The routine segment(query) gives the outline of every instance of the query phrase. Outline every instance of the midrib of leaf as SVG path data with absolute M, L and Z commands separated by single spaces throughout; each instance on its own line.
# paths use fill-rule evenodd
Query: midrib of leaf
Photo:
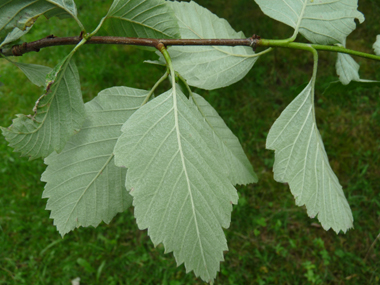
M 110 162 L 114 156 L 114 154 L 111 154 L 111 155 L 109 158 L 100 170 L 94 177 L 84 190 L 79 198 L 76 202 L 66 220 L 64 224 L 66 228 L 66 226 L 69 220 L 73 213 L 74 209 L 76 209 L 76 208 L 78 204 L 81 200 L 87 191 L 90 187 L 96 180 L 107 166 Z
M 280 138 L 282 134 L 287 127 L 292 121 L 294 117 L 298 114 L 299 111 L 303 106 L 306 102 L 307 100 L 307 96 L 306 98 L 302 104 L 293 115 L 284 127 L 282 131 L 280 133 L 276 138 L 277 139 L 273 140 L 272 144 L 267 147 L 270 147 L 276 142 L 278 138 Z
M 181 137 L 179 127 L 178 116 L 177 97 L 175 81 L 175 76 L 174 72 L 172 72 L 173 84 L 173 103 L 175 122 L 175 126 L 177 138 L 177 141 L 181 158 L 182 165 L 186 179 L 187 186 L 190 198 L 195 226 L 199 243 L 203 262 L 206 267 L 206 262 L 204 254 L 202 242 L 200 238 L 200 236 L 199 227 L 196 215 L 195 208 L 190 181 L 186 167 L 184 154 L 182 148 Z M 190 227 L 190 223 L 189 221 L 189 225 Z M 184 237 L 186 236 L 185 234 Z
M 192 210 L 194 222 L 200 249 L 204 266 L 207 268 L 207 264 L 205 259 L 203 247 L 202 242 L 200 236 L 199 227 L 195 210 L 195 206 L 192 193 L 192 190 L 188 173 L 186 166 L 185 159 L 182 147 L 181 136 L 179 127 L 178 114 L 177 97 L 175 76 L 175 72 L 174 68 L 170 59 L 169 58 L 168 64 L 171 74 L 172 86 L 173 108 L 174 112 L 175 126 L 179 151 L 181 158 L 182 165 L 184 174 L 185 174 L 188 192 L 190 199 Z M 211 279 L 208 270 L 207 270 L 208 279 Z M 190 219 L 188 227 L 190 226 L 191 222 Z M 188 199 L 184 199 L 184 203 Z M 187 231 L 189 229 L 186 229 L 186 233 Z M 185 233 L 184 239 L 186 235 Z M 183 240 L 182 243 L 183 245 Z
M 301 24 L 303 17 L 304 14 L 307 6 L 308 5 L 307 2 L 309 0 L 303 0 L 304 2 L 303 7 L 301 11 L 300 15 L 297 15 L 297 13 L 292 9 L 297 16 L 298 16 L 298 22 L 297 22 L 293 36 L 290 38 L 295 39 L 299 31 L 299 28 Z M 284 2 L 289 6 L 285 1 Z
M 301 190 L 300 197 L 302 197 L 304 189 L 305 182 L 305 178 L 306 170 L 305 172 L 308 153 L 310 146 L 311 139 L 313 135 L 315 125 L 313 124 L 313 130 L 310 134 L 306 151 L 306 157 L 304 160 L 303 168 L 299 171 L 301 172 L 302 170 L 302 186 Z M 316 156 L 315 160 L 315 164 L 314 166 L 316 172 L 317 166 L 316 164 L 317 160 L 318 152 L 317 150 L 315 157 Z M 298 172 L 289 183 L 296 177 L 298 177 L 297 176 L 299 172 Z M 319 141 L 318 143 L 318 148 L 319 146 Z M 290 159 L 291 158 L 289 158 L 288 163 Z M 318 190 L 318 186 L 316 189 Z M 316 195 L 319 193 L 315 193 Z M 317 201 L 317 200 L 318 199 L 314 200 Z M 310 110 L 309 113 L 310 115 Z M 305 122 L 307 121 L 306 119 Z M 315 175 L 317 175 L 316 173 Z M 315 205 L 314 206 L 315 208 Z
M 301 127 L 293 144 L 292 147 L 287 163 L 286 167 L 282 176 L 282 181 L 286 175 L 286 170 L 287 172 L 289 164 L 290 160 L 291 155 L 292 156 L 294 148 L 299 137 L 302 132 L 305 125 L 307 121 L 306 119 L 303 123 L 302 127 Z M 311 133 L 310 137 L 311 138 L 315 128 L 314 127 L 314 122 L 313 124 L 313 130 Z M 306 118 L 308 118 L 312 109 L 313 108 L 310 108 L 308 114 Z M 310 145 L 310 138 L 307 149 L 308 150 Z M 305 165 L 304 163 L 304 168 L 302 169 L 305 169 Z M 306 150 L 306 154 L 308 153 Z M 304 104 L 303 102 L 302 107 Z M 298 109 L 297 112 L 295 113 L 298 113 Z M 306 158 L 305 161 L 306 163 Z M 305 101 L 306 103 L 306 100 Z

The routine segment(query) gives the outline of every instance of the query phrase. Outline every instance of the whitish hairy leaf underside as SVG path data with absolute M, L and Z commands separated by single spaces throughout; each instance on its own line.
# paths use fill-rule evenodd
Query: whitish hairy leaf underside
M 255 0 L 263 12 L 270 17 L 288 25 L 295 29 L 294 38 L 299 32 L 306 38 L 313 43 L 322 44 L 332 44 L 339 43 L 343 44 L 346 37 L 356 28 L 355 19 L 358 19 L 361 24 L 365 20 L 362 13 L 357 10 L 358 4 L 358 0 L 340 0 L 336 1 L 326 0 Z
M 48 166 L 41 179 L 47 183 L 42 198 L 49 198 L 46 209 L 51 210 L 51 216 L 59 232 L 63 235 L 79 226 L 96 226 L 102 221 L 109 223 L 116 214 L 125 210 L 131 205 L 132 199 L 124 188 L 126 169 L 114 166 L 113 150 L 117 140 L 121 133 L 120 129 L 123 124 L 141 105 L 149 92 L 125 87 L 114 87 L 102 91 L 91 101 L 85 104 L 87 118 L 80 132 L 71 138 L 60 154 L 54 153 L 44 160 Z
M 288 183 L 298 206 L 306 205 L 307 210 L 309 217 L 314 217 L 317 215 L 324 229 L 327 230 L 331 228 L 338 233 L 341 229 L 344 232 L 353 227 L 353 219 L 351 211 L 338 180 L 330 166 L 326 152 L 319 132 L 315 122 L 313 101 L 314 89 L 312 80 L 306 87 L 291 103 L 282 113 L 271 128 L 267 138 L 266 148 L 275 150 L 274 177 L 277 182 Z

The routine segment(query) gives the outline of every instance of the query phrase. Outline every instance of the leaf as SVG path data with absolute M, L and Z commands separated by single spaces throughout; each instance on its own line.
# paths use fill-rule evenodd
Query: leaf
M 365 20 L 362 13 L 357 10 L 358 5 L 358 0 L 271 0 L 254 0 L 265 14 L 272 18 L 288 25 L 295 29 L 294 38 L 299 32 L 311 42 L 319 44 L 328 44 L 343 43 L 346 37 L 356 28 L 355 19 L 358 19 L 361 24 Z
M 232 84 L 242 79 L 252 67 L 258 58 L 250 47 L 199 46 L 195 47 L 187 46 L 183 47 L 177 46 L 169 47 L 169 52 L 175 69 L 185 78 L 190 85 L 209 90 L 224 87 Z M 173 9 L 177 18 L 180 28 L 181 38 L 194 39 L 203 39 L 220 38 L 224 39 L 245 38 L 242 32 L 236 33 L 226 20 L 219 18 L 207 9 L 200 6 L 194 2 L 168 2 Z M 160 62 L 165 62 L 160 54 Z
M 113 35 L 127 37 L 150 38 L 178 38 L 179 36 L 178 25 L 175 19 L 173 12 L 164 0 L 114 0 L 114 1 L 108 12 L 107 17 L 111 23 L 111 26 L 113 30 Z
M 338 56 L 336 64 L 336 68 L 339 79 L 342 83 L 343 85 L 347 85 L 348 84 L 352 81 L 359 81 L 360 79 L 359 73 L 358 73 L 360 66 L 350 55 L 341 53 L 338 53 Z
M 380 35 L 377 35 L 376 40 L 376 41 L 373 46 L 373 48 L 375 52 L 375 54 L 380 56 Z
M 17 40 L 27 33 L 28 33 L 31 27 L 28 27 L 23 31 L 17 28 L 14 28 L 11 32 L 7 34 L 3 42 L 1 43 L 0 44 L 0 48 Z M 0 37 L 1 39 L 1 35 Z
M 29 64 L 18 62 L 14 62 L 12 61 L 13 64 L 20 68 L 20 69 L 28 78 L 32 83 L 38 86 L 42 86 L 45 85 L 46 81 L 46 77 L 52 70 L 52 68 L 45 66 L 33 64 Z
M 288 183 L 298 206 L 306 205 L 307 210 L 309 217 L 315 217 L 318 213 L 318 218 L 325 230 L 331 228 L 337 233 L 341 230 L 344 232 L 353 227 L 353 219 L 351 211 L 338 180 L 330 166 L 321 137 L 317 128 L 314 116 L 314 107 L 313 102 L 314 90 L 313 79 L 307 86 L 282 113 L 271 128 L 267 138 L 266 148 L 275 150 L 274 177 L 277 182 Z
M 1 128 L 4 135 L 10 146 L 15 148 L 15 151 L 21 152 L 22 155 L 31 157 L 31 159 L 47 156 L 54 151 L 59 152 L 63 149 L 68 139 L 75 133 L 79 131 L 84 120 L 84 106 L 80 88 L 79 75 L 76 66 L 71 60 L 71 54 L 58 64 L 48 76 L 51 78 L 47 85 L 46 92 L 38 99 L 34 108 L 35 115 L 17 115 L 17 118 L 13 120 L 13 124 L 8 128 Z
M 125 211 L 132 204 L 132 198 L 127 192 L 124 185 L 126 169 L 115 167 L 113 152 L 117 139 L 121 134 L 121 125 L 139 108 L 149 92 L 125 87 L 114 87 L 102 91 L 91 101 L 85 104 L 86 120 L 81 131 L 70 139 L 60 154 L 53 153 L 46 158 L 45 162 L 48 166 L 41 180 L 47 182 L 42 198 L 49 198 L 46 209 L 51 211 L 51 217 L 62 236 L 79 226 L 96 226 L 102 221 L 109 223 L 117 213 Z
M 219 164 L 209 146 L 214 144 L 215 138 L 210 131 L 208 136 L 204 136 L 202 130 L 210 128 L 204 119 L 182 92 L 175 88 L 159 96 L 136 111 L 122 127 L 123 134 L 119 138 L 115 147 L 115 162 L 117 166 L 124 166 L 128 168 L 126 186 L 133 198 L 137 223 L 140 229 L 148 228 L 148 232 L 155 246 L 163 242 L 166 252 L 173 252 L 178 265 L 184 263 L 188 272 L 193 270 L 196 276 L 200 276 L 206 282 L 212 281 L 216 277 L 216 273 L 219 269 L 219 264 L 223 259 L 223 251 L 228 249 L 222 227 L 229 228 L 232 205 L 237 203 L 238 197 L 236 191 L 224 173 L 224 166 Z
M 358 88 L 371 88 L 375 86 L 380 86 L 380 81 L 368 80 L 362 79 L 357 80 L 359 81 L 352 81 L 347 85 L 343 85 L 341 81 L 338 81 L 330 82 L 329 86 L 327 87 L 323 93 L 323 95 L 340 93 L 349 91 L 350 90 L 354 90 Z
M 253 183 L 258 181 L 257 176 L 254 172 L 252 166 L 244 152 L 243 148 L 240 144 L 238 139 L 227 126 L 214 108 L 201 96 L 195 93 L 193 93 L 194 98 L 199 109 L 202 115 L 203 116 L 215 135 L 219 138 L 218 143 L 218 148 L 215 149 L 217 157 L 221 157 L 229 174 L 228 177 L 233 185 L 240 184 L 246 184 Z
M 19 32 L 25 30 L 33 25 L 39 16 L 44 15 L 48 18 L 55 16 L 62 18 L 73 17 L 79 24 L 80 22 L 77 16 L 77 9 L 73 0 L 36 0 L 32 1 L 20 0 L 2 0 L 0 3 L 0 33 L 7 32 L 12 32 L 13 29 L 12 41 L 16 40 L 25 33 Z M 15 31 L 17 28 L 21 31 Z

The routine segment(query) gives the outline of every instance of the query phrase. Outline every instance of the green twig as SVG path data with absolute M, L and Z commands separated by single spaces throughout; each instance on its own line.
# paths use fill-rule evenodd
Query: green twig
M 357 51 L 338 46 L 331 46 L 327 45 L 313 44 L 293 42 L 289 42 L 282 40 L 275 40 L 261 39 L 257 42 L 257 46 L 266 47 L 277 47 L 288 48 L 293 49 L 306 50 L 310 51 L 310 48 L 317 50 L 336 52 L 338 52 L 366 58 L 380 61 L 380 56 L 375 55 Z

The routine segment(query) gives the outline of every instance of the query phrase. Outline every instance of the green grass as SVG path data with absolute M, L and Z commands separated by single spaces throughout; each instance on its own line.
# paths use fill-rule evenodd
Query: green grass
M 243 80 L 229 87 L 212 91 L 196 90 L 214 106 L 240 140 L 260 179 L 259 183 L 245 187 L 238 187 L 240 199 L 232 214 L 231 227 L 225 231 L 230 246 L 215 284 L 378 284 L 380 280 L 379 243 L 365 262 L 364 257 L 380 230 L 380 107 L 379 88 L 351 90 L 340 94 L 321 95 L 330 82 L 337 79 L 334 68 L 336 55 L 321 51 L 317 85 L 317 120 L 332 167 L 339 178 L 353 212 L 355 229 L 338 235 L 331 231 L 326 232 L 318 224 L 317 219 L 309 219 L 304 208 L 296 207 L 288 186 L 274 181 L 272 170 L 274 153 L 265 149 L 266 136 L 273 122 L 310 79 L 312 64 L 311 57 L 305 52 L 277 50 L 260 59 Z M 102 224 L 97 228 L 80 228 L 61 238 L 45 210 L 46 200 L 41 199 L 44 184 L 39 180 L 44 168 L 42 160 L 29 161 L 13 152 L 4 140 L 0 140 L 0 252 L 0 284 L 71 284 L 70 280 L 80 276 L 82 284 L 203 284 L 191 273 L 187 275 L 183 265 L 177 268 L 172 254 L 165 254 L 162 246 L 154 248 L 145 231 L 139 231 L 133 217 L 133 208 L 116 216 L 109 225 Z M 87 102 L 101 90 L 116 85 L 121 85 L 149 89 L 162 74 L 157 68 L 143 63 L 144 59 L 156 59 L 153 53 L 132 47 L 93 46 L 88 45 L 80 49 L 75 57 L 81 77 L 82 91 Z M 264 16 L 252 0 L 214 1 L 197 1 L 218 15 L 227 19 L 236 30 L 243 30 L 247 37 L 254 33 L 266 38 L 287 38 L 293 33 L 291 29 Z M 29 114 L 43 89 L 32 86 L 21 72 L 1 59 L 0 64 L 0 81 L 4 83 L 0 88 L 0 125 L 9 126 L 16 113 Z M 360 9 L 368 18 L 349 38 L 346 46 L 369 53 L 380 27 L 377 15 L 380 11 L 377 0 L 368 0 Z M 25 40 L 39 39 L 50 34 L 61 36 L 80 34 L 73 20 L 40 19 Z M 111 1 L 77 1 L 79 15 L 90 32 L 104 14 Z M 24 55 L 20 61 L 53 66 L 70 51 L 70 47 L 45 48 L 38 53 Z M 357 58 L 361 65 L 361 78 L 380 80 L 380 63 Z M 162 89 L 170 85 L 166 82 Z

